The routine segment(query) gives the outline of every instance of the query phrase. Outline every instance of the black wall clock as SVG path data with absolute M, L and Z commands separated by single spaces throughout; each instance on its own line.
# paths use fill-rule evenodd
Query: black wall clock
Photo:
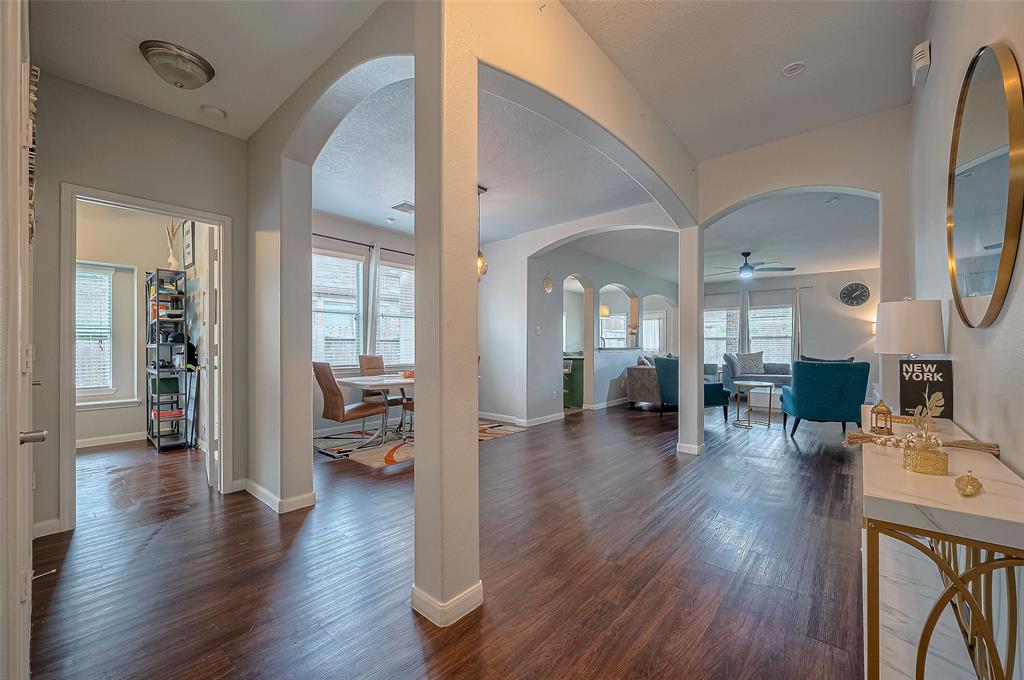
M 839 297 L 841 302 L 852 307 L 859 306 L 865 303 L 870 297 L 870 290 L 865 284 L 858 282 L 854 282 L 848 284 L 841 289 Z

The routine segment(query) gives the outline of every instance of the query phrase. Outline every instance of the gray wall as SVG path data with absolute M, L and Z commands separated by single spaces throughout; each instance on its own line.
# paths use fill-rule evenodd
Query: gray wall
M 563 311 L 565 319 L 564 348 L 566 352 L 582 352 L 584 340 L 584 317 L 585 297 L 582 292 L 565 289 L 563 293 Z
M 246 147 L 243 141 L 44 73 L 40 81 L 38 125 L 38 227 L 34 253 L 34 339 L 37 355 L 35 377 L 44 382 L 34 390 L 34 425 L 51 431 L 48 443 L 35 446 L 34 467 L 38 482 L 34 501 L 36 522 L 58 517 L 59 447 L 59 300 L 60 182 L 67 182 L 229 216 L 233 223 L 233 309 L 224 311 L 232 314 L 236 340 L 224 358 L 231 362 L 234 378 L 233 428 L 235 456 L 234 473 L 236 479 L 246 478 L 248 365 L 247 354 L 247 300 Z
M 1008 395 L 1018 395 L 1024 376 L 1024 270 L 1021 251 L 1001 316 L 987 329 L 970 329 L 963 324 L 950 302 L 951 292 L 947 268 L 946 233 L 946 204 L 948 157 L 954 116 L 963 75 L 975 51 L 982 45 L 1001 40 L 1011 46 L 1019 62 L 1024 56 L 1024 3 L 981 3 L 953 2 L 933 4 L 924 36 L 932 41 L 932 62 L 925 88 L 915 88 L 911 110 L 912 165 L 911 180 L 912 214 L 916 252 L 916 297 L 945 300 L 948 329 L 948 351 L 954 363 L 955 419 L 972 437 L 1000 443 L 1003 462 L 1020 474 L 1024 474 L 1024 419 L 1019 418 L 1019 400 Z
M 659 294 L 675 301 L 678 295 L 678 284 L 661 279 L 618 263 L 595 256 L 566 244 L 542 256 L 528 258 L 527 311 L 528 321 L 527 370 L 528 380 L 527 413 L 530 420 L 558 413 L 562 410 L 562 376 L 561 372 L 562 344 L 561 326 L 562 295 L 546 294 L 540 283 L 548 270 L 556 282 L 571 274 L 583 275 L 595 288 L 595 299 L 592 319 L 597 319 L 598 290 L 607 284 L 616 283 L 625 285 L 641 298 L 646 295 Z M 640 350 L 595 352 L 594 403 L 601 404 L 625 397 L 624 375 L 626 366 L 635 364 Z M 481 401 L 481 411 L 492 411 Z
M 752 292 L 751 305 L 757 298 L 756 291 L 810 286 L 801 291 L 802 354 L 821 358 L 842 358 L 853 356 L 858 360 L 872 364 L 868 390 L 870 395 L 870 383 L 878 382 L 878 363 L 874 348 L 872 328 L 879 299 L 879 269 L 868 269 L 814 274 L 763 278 L 742 286 L 739 281 L 705 283 L 705 296 L 735 293 L 743 288 Z M 870 300 L 858 307 L 850 307 L 839 301 L 839 292 L 847 283 L 858 282 L 866 284 L 871 291 Z M 792 303 L 792 292 L 778 291 L 760 296 L 764 304 L 780 303 L 787 304 Z

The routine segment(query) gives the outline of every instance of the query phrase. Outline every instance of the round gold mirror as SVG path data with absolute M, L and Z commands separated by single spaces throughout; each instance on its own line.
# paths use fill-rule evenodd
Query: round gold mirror
M 961 320 L 969 327 L 987 327 L 998 317 L 1008 290 L 1018 249 L 1024 208 L 1024 105 L 1019 68 L 1012 52 L 1006 45 L 997 43 L 980 48 L 970 63 L 961 89 L 952 136 L 948 180 L 947 209 L 947 250 L 952 294 Z

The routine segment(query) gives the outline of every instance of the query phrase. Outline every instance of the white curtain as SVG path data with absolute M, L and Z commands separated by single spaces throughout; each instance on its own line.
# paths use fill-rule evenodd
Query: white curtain
M 797 286 L 794 290 L 793 301 L 792 349 L 791 354 L 791 361 L 795 361 L 799 360 L 802 353 L 802 333 L 801 310 L 801 289 Z
M 375 242 L 371 245 L 367 263 L 366 326 L 366 346 L 363 353 L 370 355 L 377 354 L 376 347 L 378 330 L 379 302 L 379 288 L 378 284 L 380 264 L 380 245 Z
M 745 290 L 740 292 L 739 307 L 739 328 L 738 349 L 739 353 L 747 353 L 750 351 L 749 314 L 750 304 L 749 291 Z

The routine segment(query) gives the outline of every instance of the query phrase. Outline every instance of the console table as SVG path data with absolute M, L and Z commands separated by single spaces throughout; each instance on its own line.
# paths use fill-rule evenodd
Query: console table
M 1024 661 L 1016 649 L 1023 628 L 1017 607 L 1021 584 L 1014 570 L 1024 566 L 1024 481 L 992 454 L 943 447 L 949 454 L 949 474 L 943 477 L 906 472 L 902 467 L 902 449 L 863 444 L 863 496 L 865 575 L 866 677 L 870 679 L 939 677 L 935 664 L 945 664 L 943 672 L 956 667 L 958 677 L 976 677 L 986 680 L 1008 680 Z M 944 647 L 959 647 L 958 654 L 928 657 L 943 612 L 950 612 L 959 634 L 945 634 Z M 966 498 L 959 496 L 952 480 L 970 469 L 985 486 L 978 496 Z M 939 437 L 946 440 L 971 438 L 949 421 L 939 421 Z M 880 588 L 889 590 L 884 600 L 889 620 L 884 620 L 880 605 Z M 912 431 L 909 426 L 893 425 L 897 435 Z M 880 568 L 882 549 L 891 551 Z M 869 412 L 862 413 L 862 423 L 870 423 Z

